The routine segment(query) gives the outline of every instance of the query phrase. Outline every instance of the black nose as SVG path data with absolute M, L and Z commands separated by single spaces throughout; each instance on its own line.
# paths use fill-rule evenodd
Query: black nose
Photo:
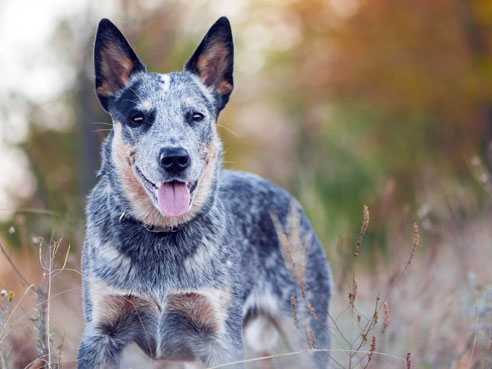
M 187 152 L 184 148 L 180 147 L 177 148 L 173 147 L 167 147 L 162 149 L 159 158 L 161 166 L 168 172 L 172 174 L 177 174 L 185 170 L 189 166 L 190 162 L 190 158 Z

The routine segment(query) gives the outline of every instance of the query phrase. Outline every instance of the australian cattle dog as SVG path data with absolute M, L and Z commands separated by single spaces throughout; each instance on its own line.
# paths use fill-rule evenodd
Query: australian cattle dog
M 231 363 L 231 367 L 242 368 L 245 348 L 257 356 L 272 353 L 277 338 L 285 338 L 287 348 L 305 350 L 305 368 L 327 368 L 329 354 L 325 350 L 330 344 L 328 313 L 331 285 L 330 269 L 320 242 L 299 204 L 286 191 L 255 175 L 237 171 L 221 170 L 222 145 L 217 132 L 217 120 L 233 89 L 233 40 L 229 20 L 222 16 L 209 30 L 181 72 L 162 74 L 148 72 L 120 31 L 107 19 L 101 20 L 97 32 L 94 51 L 96 93 L 103 108 L 112 116 L 113 128 L 102 145 L 102 163 L 98 183 L 88 197 L 86 235 L 82 258 L 84 307 L 86 324 L 78 352 L 77 369 L 118 368 L 124 348 L 134 342 L 154 360 L 183 361 L 185 366 L 208 367 Z

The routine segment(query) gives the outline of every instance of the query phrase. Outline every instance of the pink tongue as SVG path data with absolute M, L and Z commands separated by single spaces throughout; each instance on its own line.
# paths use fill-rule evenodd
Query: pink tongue
M 161 210 L 165 216 L 170 217 L 177 217 L 181 216 L 187 212 L 190 202 L 190 193 L 188 188 L 185 183 L 179 182 L 169 182 L 167 183 L 163 183 L 158 190 L 158 202 Z

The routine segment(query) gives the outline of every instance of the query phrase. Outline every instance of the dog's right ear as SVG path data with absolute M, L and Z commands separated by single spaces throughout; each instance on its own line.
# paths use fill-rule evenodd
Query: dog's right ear
M 145 67 L 140 61 L 128 42 L 123 35 L 113 23 L 107 19 L 102 19 L 99 24 L 96 37 L 94 49 L 95 73 L 95 82 L 96 92 L 103 108 L 108 112 L 108 105 L 114 95 L 126 87 L 129 83 L 133 74 L 146 71 Z

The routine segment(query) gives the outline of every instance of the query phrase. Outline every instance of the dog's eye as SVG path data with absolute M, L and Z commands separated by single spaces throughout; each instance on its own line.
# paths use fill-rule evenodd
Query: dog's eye
M 134 123 L 138 124 L 142 124 L 144 121 L 145 120 L 143 114 L 139 113 L 135 113 L 131 118 L 131 121 Z
M 202 119 L 203 121 L 204 116 L 203 114 L 196 112 L 195 111 L 192 115 L 192 121 L 197 122 L 201 121 Z

